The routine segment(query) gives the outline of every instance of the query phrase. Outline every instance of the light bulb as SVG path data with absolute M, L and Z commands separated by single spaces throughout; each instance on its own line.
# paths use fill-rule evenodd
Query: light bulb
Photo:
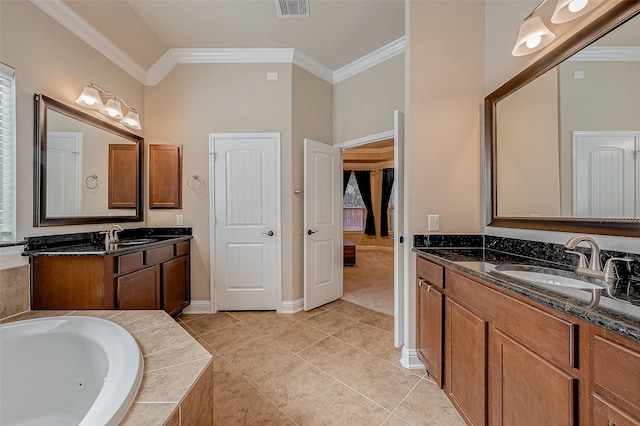
M 525 43 L 527 47 L 531 49 L 537 47 L 541 42 L 542 41 L 542 37 L 538 35 L 539 36 L 530 37 L 532 38 L 527 39 Z
M 586 7 L 588 3 L 588 0 L 574 0 L 569 3 L 568 8 L 572 13 L 575 13 L 580 11 Z

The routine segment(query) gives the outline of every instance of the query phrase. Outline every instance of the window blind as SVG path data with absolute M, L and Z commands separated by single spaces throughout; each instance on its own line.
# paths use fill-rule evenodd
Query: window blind
M 16 105 L 15 100 L 15 72 L 13 68 L 0 62 L 0 240 L 15 240 L 16 182 L 16 133 L 15 129 L 16 125 L 15 114 Z

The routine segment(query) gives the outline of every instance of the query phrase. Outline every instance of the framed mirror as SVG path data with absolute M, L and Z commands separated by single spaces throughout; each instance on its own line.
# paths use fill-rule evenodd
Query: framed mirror
M 143 212 L 142 172 L 143 168 L 143 138 L 43 95 L 35 94 L 35 105 L 34 194 L 34 226 L 48 226 L 143 221 Z
M 640 65 L 640 1 L 622 1 L 485 98 L 485 123 L 487 171 L 487 217 L 491 226 L 640 237 Z

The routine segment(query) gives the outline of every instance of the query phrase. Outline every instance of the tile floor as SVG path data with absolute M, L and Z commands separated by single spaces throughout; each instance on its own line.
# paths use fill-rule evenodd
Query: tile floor
M 431 382 L 424 370 L 407 370 L 400 366 L 401 351 L 393 347 L 393 317 L 341 300 L 314 310 L 288 315 L 271 312 L 224 312 L 208 315 L 184 315 L 178 322 L 214 355 L 214 425 L 441 425 L 451 426 L 464 424 L 442 391 Z
M 343 300 L 381 312 L 392 315 L 394 311 L 394 251 L 372 250 L 358 250 L 356 266 L 345 266 L 343 270 Z

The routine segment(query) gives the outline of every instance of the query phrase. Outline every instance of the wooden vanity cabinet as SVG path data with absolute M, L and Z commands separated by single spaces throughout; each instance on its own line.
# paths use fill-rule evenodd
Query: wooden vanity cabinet
M 593 426 L 617 426 L 640 425 L 640 344 L 628 340 L 593 326 L 590 340 L 591 352 L 591 409 Z
M 417 343 L 416 347 L 417 355 L 425 366 L 430 375 L 439 386 L 443 386 L 443 324 L 444 305 L 443 282 L 443 267 L 421 258 L 417 258 L 417 281 L 416 285 L 417 307 L 416 313 L 417 317 Z
M 32 309 L 56 309 L 73 310 L 92 309 L 96 310 L 107 309 L 163 309 L 174 317 L 190 304 L 190 241 L 185 241 L 147 249 L 128 254 L 100 256 L 95 255 L 79 256 L 36 256 L 31 258 L 32 274 Z

